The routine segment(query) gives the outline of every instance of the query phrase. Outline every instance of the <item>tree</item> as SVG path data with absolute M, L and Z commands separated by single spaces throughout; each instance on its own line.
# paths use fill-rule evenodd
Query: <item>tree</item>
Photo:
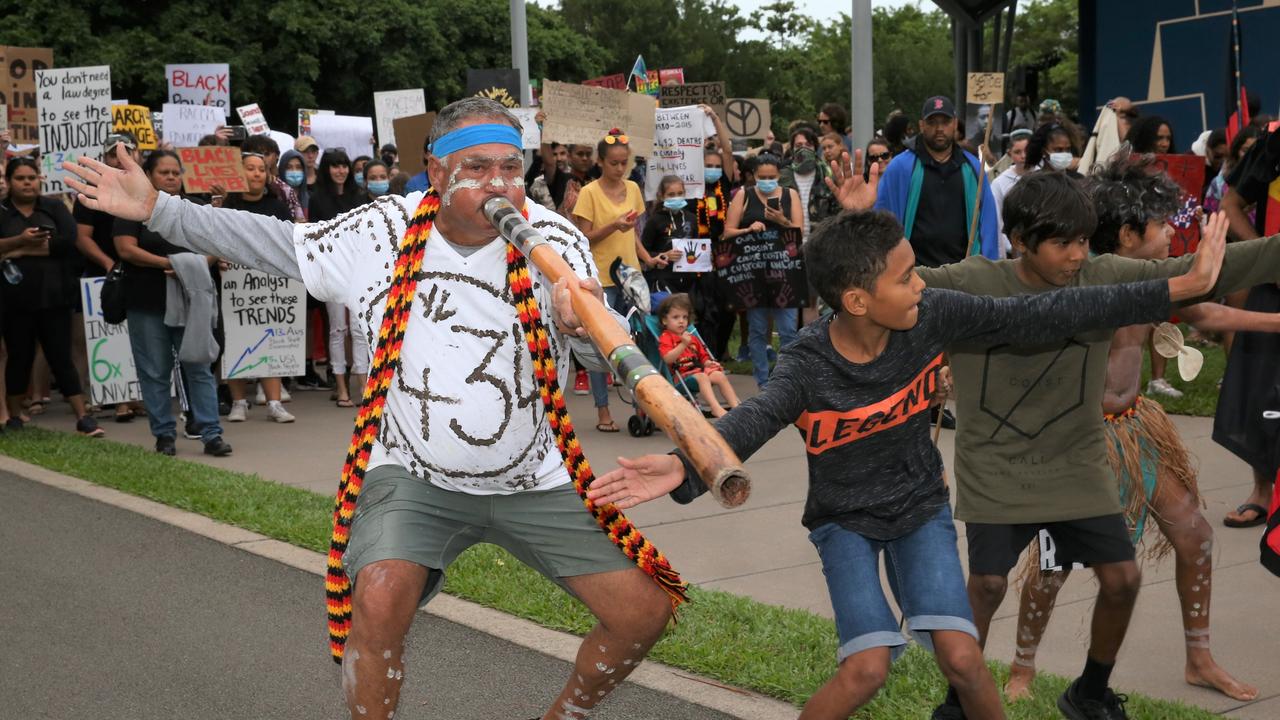
M 1010 55 L 1010 66 L 1027 65 L 1040 70 L 1038 91 L 1039 99 L 1054 98 L 1062 104 L 1065 113 L 1073 116 L 1078 113 L 1078 50 L 1078 3 L 1073 0 L 1032 0 L 1020 6 L 1015 22 L 1014 37 Z

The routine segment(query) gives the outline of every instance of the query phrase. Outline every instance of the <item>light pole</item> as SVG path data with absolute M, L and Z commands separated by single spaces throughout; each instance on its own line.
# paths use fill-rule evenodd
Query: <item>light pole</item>
M 851 29 L 851 73 L 852 87 L 850 117 L 852 125 L 851 134 L 853 147 L 863 147 L 874 135 L 874 98 L 871 0 L 852 0 Z
M 529 107 L 532 103 L 532 97 L 530 87 L 527 34 L 526 4 L 525 0 L 510 0 L 510 6 L 512 50 L 512 67 L 518 69 L 520 80 L 520 101 L 522 107 Z

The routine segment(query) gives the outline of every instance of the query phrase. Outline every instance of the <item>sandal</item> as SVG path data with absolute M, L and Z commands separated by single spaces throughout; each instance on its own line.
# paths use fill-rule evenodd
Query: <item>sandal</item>
M 129 423 L 136 417 L 135 412 L 126 406 L 123 412 L 117 411 L 114 415 L 114 421 L 117 423 Z
M 1224 518 L 1223 522 L 1226 527 L 1233 528 L 1249 528 L 1258 526 L 1267 522 L 1268 513 L 1267 509 L 1255 503 L 1245 503 L 1237 507 L 1235 511 L 1236 515 L 1243 515 L 1248 512 L 1254 512 L 1256 516 L 1251 520 L 1235 520 L 1229 517 Z
M 25 409 L 29 415 L 34 416 L 40 415 L 44 413 L 46 408 L 45 407 L 47 401 L 43 400 L 34 400 L 27 404 Z
M 615 422 L 611 421 L 607 423 L 596 423 L 596 430 L 603 433 L 615 433 L 619 432 L 619 428 Z
M 348 398 L 342 398 L 340 399 L 336 399 L 335 402 L 336 406 L 340 408 L 351 408 L 355 407 L 353 402 Z

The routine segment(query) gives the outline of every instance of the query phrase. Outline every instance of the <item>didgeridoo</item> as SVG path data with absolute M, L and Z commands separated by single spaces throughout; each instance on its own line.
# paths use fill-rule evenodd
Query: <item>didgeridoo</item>
M 687 456 L 717 501 L 725 507 L 735 507 L 745 502 L 750 492 L 750 479 L 736 455 L 696 408 L 677 392 L 650 363 L 595 295 L 579 286 L 576 273 L 543 236 L 526 221 L 512 203 L 503 197 L 492 197 L 483 204 L 483 211 L 504 238 L 508 240 L 553 283 L 566 280 L 573 308 L 592 340 L 635 396 L 639 404 Z

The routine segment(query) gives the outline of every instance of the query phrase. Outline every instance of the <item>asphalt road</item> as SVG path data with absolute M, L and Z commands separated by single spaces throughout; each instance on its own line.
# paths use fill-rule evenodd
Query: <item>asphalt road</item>
M 0 576 L 5 582 L 0 618 L 4 646 L 0 656 L 0 717 L 111 720 L 150 718 L 214 719 L 241 718 L 345 718 L 336 665 L 328 658 L 321 578 L 117 508 L 0 472 L 0 496 L 5 499 L 4 517 L 0 522 Z M 568 663 L 421 612 L 410 636 L 407 679 L 397 719 L 526 719 L 542 713 L 570 671 Z M 712 720 L 731 717 L 645 688 L 624 685 L 593 717 L 599 720 L 670 718 Z

